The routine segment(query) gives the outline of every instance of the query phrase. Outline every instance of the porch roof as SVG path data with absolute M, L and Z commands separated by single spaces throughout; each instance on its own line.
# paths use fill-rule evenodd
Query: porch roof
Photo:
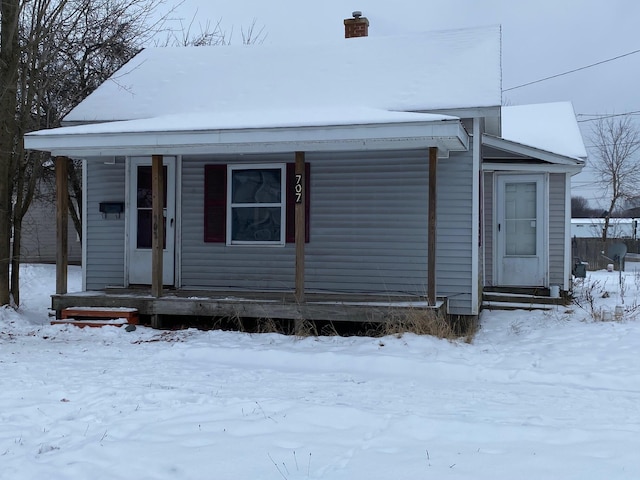
M 581 170 L 585 163 L 585 160 L 564 155 L 552 152 L 533 146 L 524 144 L 498 137 L 492 135 L 484 134 L 482 140 L 483 146 L 491 147 L 501 151 L 511 153 L 518 156 L 540 160 L 552 164 L 576 168 Z
M 25 137 L 25 148 L 50 152 L 54 156 L 83 157 L 127 155 L 136 156 L 159 155 L 245 153 L 270 153 L 300 151 L 336 151 L 437 148 L 440 156 L 448 156 L 449 151 L 463 151 L 468 149 L 469 137 L 459 118 L 446 115 L 359 108 L 336 107 L 310 110 L 278 110 L 213 113 L 184 113 L 144 119 L 72 126 L 29 133 Z
M 527 160 L 538 160 L 545 163 L 545 171 L 561 171 L 577 173 L 584 167 L 587 155 L 581 133 L 578 126 L 572 104 L 567 102 L 502 107 L 502 133 L 500 137 L 484 133 L 482 140 L 483 145 L 494 149 L 494 153 L 506 152 L 508 156 L 497 156 L 493 158 L 490 151 L 485 152 L 485 161 L 483 165 L 484 170 L 499 169 L 510 169 L 513 162 L 504 162 L 510 155 Z

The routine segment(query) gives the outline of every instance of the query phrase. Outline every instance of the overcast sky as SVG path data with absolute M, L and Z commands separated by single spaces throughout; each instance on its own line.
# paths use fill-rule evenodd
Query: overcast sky
M 241 43 L 240 29 L 249 26 L 254 20 L 268 34 L 265 42 L 273 44 L 296 41 L 306 37 L 312 41 L 344 36 L 343 18 L 349 18 L 354 10 L 360 10 L 370 21 L 369 36 L 391 35 L 406 32 L 468 27 L 500 24 L 502 28 L 503 103 L 519 104 L 561 101 L 572 101 L 579 120 L 594 118 L 586 115 L 620 113 L 640 111 L 640 52 L 574 73 L 520 88 L 510 88 L 606 60 L 640 49 L 640 37 L 637 33 L 640 16 L 640 3 L 636 0 L 438 0 L 357 0 L 349 2 L 342 0 L 236 0 L 230 1 L 186 0 L 177 14 L 188 22 L 197 11 L 196 24 L 221 21 L 222 28 L 230 34 L 233 30 L 232 42 Z M 580 176 L 574 182 L 574 189 L 596 201 L 598 191 L 584 189 L 591 181 Z M 584 122 L 583 133 L 587 136 L 589 122 Z M 591 141 L 585 137 L 588 153 Z

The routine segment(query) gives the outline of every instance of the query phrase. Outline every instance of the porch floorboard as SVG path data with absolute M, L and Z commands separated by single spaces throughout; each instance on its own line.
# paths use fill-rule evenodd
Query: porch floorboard
M 204 290 L 166 290 L 160 298 L 153 297 L 148 288 L 110 288 L 105 290 L 52 295 L 52 308 L 59 319 L 63 309 L 76 307 L 133 308 L 137 309 L 141 317 L 207 317 L 336 321 L 368 323 L 383 322 L 406 315 L 416 310 L 440 310 L 444 313 L 445 301 L 439 300 L 435 307 L 429 306 L 425 297 L 404 295 L 384 295 L 333 293 L 305 293 L 305 303 L 298 303 L 293 292 L 218 291 Z

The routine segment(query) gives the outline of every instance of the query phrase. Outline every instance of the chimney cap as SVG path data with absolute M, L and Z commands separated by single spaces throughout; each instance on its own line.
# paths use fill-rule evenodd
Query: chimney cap
M 354 11 L 352 14 L 353 18 L 355 18 L 357 19 L 361 17 L 362 16 L 362 12 L 360 11 Z

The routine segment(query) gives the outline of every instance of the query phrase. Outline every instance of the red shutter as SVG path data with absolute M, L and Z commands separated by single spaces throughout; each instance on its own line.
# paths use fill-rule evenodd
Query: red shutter
M 227 165 L 205 165 L 205 193 L 204 216 L 204 242 L 226 242 L 226 227 L 227 173 Z
M 286 168 L 287 191 L 286 192 L 286 243 L 295 243 L 295 163 L 287 163 Z M 310 235 L 310 214 L 310 164 L 305 162 L 305 243 L 309 243 Z

